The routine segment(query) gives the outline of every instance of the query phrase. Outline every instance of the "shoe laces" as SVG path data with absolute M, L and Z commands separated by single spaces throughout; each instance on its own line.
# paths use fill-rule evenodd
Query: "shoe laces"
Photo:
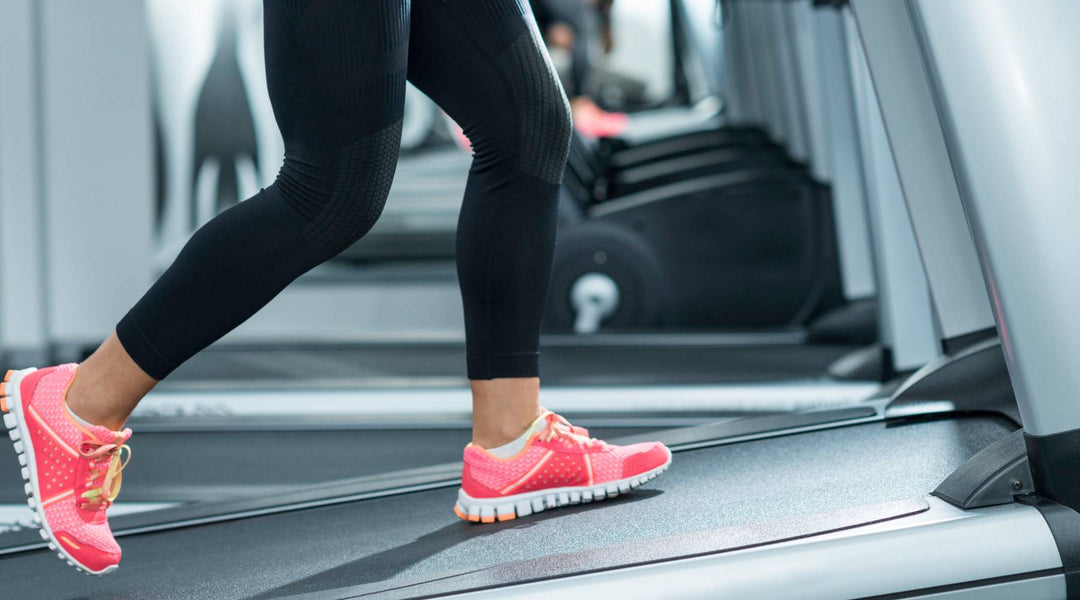
M 604 443 L 596 438 L 589 437 L 575 431 L 573 426 L 562 416 L 548 410 L 544 416 L 547 423 L 546 427 L 541 431 L 540 438 L 544 441 L 550 441 L 556 438 L 566 439 L 577 443 L 586 448 L 591 448 Z
M 86 475 L 85 490 L 81 495 L 80 507 L 87 510 L 103 510 L 109 508 L 119 494 L 122 483 L 122 472 L 132 457 L 132 449 L 124 442 L 130 435 L 130 429 L 114 434 L 113 441 L 103 441 L 84 430 L 88 437 L 80 444 L 79 451 L 82 457 L 88 460 L 89 464 Z

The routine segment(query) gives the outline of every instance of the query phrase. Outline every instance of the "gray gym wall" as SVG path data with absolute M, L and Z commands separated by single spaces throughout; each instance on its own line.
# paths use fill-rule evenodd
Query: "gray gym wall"
M 43 189 L 40 194 L 45 211 L 46 307 L 50 339 L 58 344 L 77 343 L 106 334 L 150 283 L 152 173 L 153 165 L 148 45 L 144 8 L 142 0 L 100 0 L 93 2 L 40 0 L 40 80 Z
M 41 178 L 38 136 L 39 122 L 37 84 L 37 15 L 34 0 L 9 0 L 0 9 L 0 218 L 3 229 L 0 241 L 0 361 L 10 365 L 36 362 L 44 358 L 43 350 L 47 341 L 45 328 L 40 198 Z
M 24 351 L 41 351 L 46 345 L 95 339 L 107 333 L 149 282 L 151 163 L 150 107 L 146 29 L 141 0 L 106 0 L 83 2 L 11 0 L 2 7 L 3 70 L 0 74 L 3 172 L 0 200 L 5 222 L 0 251 L 4 347 L 13 351 L 17 360 Z

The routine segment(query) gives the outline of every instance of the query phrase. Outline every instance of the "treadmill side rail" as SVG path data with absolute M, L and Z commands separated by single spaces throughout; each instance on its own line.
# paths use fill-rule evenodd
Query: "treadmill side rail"
M 893 394 L 885 410 L 886 418 L 898 418 L 913 414 L 923 414 L 937 410 L 941 412 L 996 412 L 1020 425 L 1020 416 L 1007 369 L 1000 339 L 995 337 L 967 347 L 951 355 L 942 356 L 926 365 L 907 378 Z
M 1032 507 L 1015 504 L 965 511 L 930 496 L 930 509 L 918 515 L 827 535 L 744 550 L 557 579 L 454 596 L 474 600 L 494 599 L 543 600 L 564 595 L 581 598 L 600 597 L 627 599 L 663 597 L 667 599 L 712 598 L 787 598 L 797 589 L 801 600 L 873 597 L 914 592 L 910 597 L 932 597 L 943 592 L 971 592 L 970 598 L 1002 597 L 1033 599 L 1065 598 L 1065 579 L 1055 541 L 1043 517 Z

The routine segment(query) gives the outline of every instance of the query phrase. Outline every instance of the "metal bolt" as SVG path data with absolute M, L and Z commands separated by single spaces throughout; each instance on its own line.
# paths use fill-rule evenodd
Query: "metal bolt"
M 1013 480 L 1011 484 L 1012 489 L 1015 491 L 1020 491 L 1023 487 L 1023 485 L 1021 481 L 1017 480 Z

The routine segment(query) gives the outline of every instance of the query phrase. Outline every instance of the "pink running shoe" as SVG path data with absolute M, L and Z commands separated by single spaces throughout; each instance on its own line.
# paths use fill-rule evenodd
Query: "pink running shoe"
M 646 483 L 667 469 L 672 457 L 670 450 L 660 442 L 634 444 L 629 446 L 614 446 L 587 436 L 587 430 L 570 425 L 564 418 L 547 410 L 542 416 L 547 425 L 531 436 L 520 453 L 510 459 L 502 459 L 471 443 L 465 448 L 462 484 L 454 510 L 461 519 L 476 522 L 489 523 L 514 519 L 552 508 L 614 497 Z
M 130 428 L 116 433 L 104 427 L 84 427 L 73 420 L 65 404 L 66 393 L 78 365 L 67 364 L 38 370 L 32 368 L 19 371 L 8 371 L 0 388 L 0 408 L 20 462 L 29 504 L 42 537 L 59 557 L 78 569 L 94 575 L 103 575 L 117 568 L 122 553 L 108 526 L 106 511 L 119 492 L 122 470 L 127 461 L 120 458 L 123 449 L 129 449 L 125 444 L 131 435 Z

